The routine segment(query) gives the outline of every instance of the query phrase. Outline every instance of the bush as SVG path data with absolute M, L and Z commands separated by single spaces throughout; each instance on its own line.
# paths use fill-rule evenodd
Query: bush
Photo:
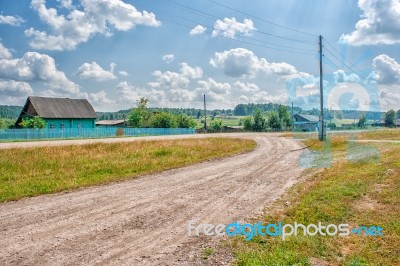
M 197 124 L 197 122 L 192 118 L 186 115 L 181 115 L 183 114 L 176 116 L 177 127 L 180 128 L 195 128 Z
M 253 121 L 252 117 L 248 116 L 250 117 L 247 117 L 245 118 L 243 123 L 244 127 L 245 130 L 248 131 L 252 131 L 253 129 L 254 124 Z
M 23 118 L 23 119 L 19 124 L 20 127 L 25 128 L 45 128 L 46 126 L 46 124 L 44 120 L 39 116 L 35 116 L 31 118 Z
M 211 128 L 216 131 L 221 131 L 222 127 L 222 121 L 220 120 L 214 120 L 211 124 Z
M 158 113 L 152 116 L 150 120 L 150 127 L 157 128 L 175 128 L 177 127 L 177 123 L 174 116 L 172 114 L 163 112 L 162 113 Z

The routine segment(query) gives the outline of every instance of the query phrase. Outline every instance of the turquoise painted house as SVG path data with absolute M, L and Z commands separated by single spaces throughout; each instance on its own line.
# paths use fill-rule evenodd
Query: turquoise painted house
M 27 100 L 16 123 L 17 128 L 23 118 L 38 116 L 45 120 L 47 129 L 59 129 L 68 128 L 72 129 L 77 128 L 95 128 L 95 122 L 97 118 L 97 115 L 88 100 L 84 99 L 54 98 L 30 96 Z

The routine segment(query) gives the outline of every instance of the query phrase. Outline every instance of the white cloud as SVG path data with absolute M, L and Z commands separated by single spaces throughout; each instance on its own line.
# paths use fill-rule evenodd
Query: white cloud
M 346 73 L 344 70 L 340 69 L 339 69 L 335 72 L 333 72 L 333 73 L 335 80 L 336 83 L 351 82 L 356 82 L 356 83 L 361 81 L 360 77 L 356 74 L 355 73 L 347 74 Z
M 72 0 L 57 0 L 60 4 L 61 7 L 68 9 L 72 9 L 73 7 Z
M 12 80 L 0 80 L 0 96 L 1 94 L 3 98 L 4 96 L 15 97 L 27 97 L 25 96 L 30 95 L 34 92 L 33 91 L 31 87 L 28 83 L 24 82 L 20 82 Z
M 174 58 L 174 54 L 167 54 L 163 56 L 162 59 L 168 64 L 174 61 L 175 57 Z
M 117 73 L 121 76 L 127 76 L 130 74 L 128 72 L 124 71 L 120 71 Z
M 0 41 L 0 59 L 8 59 L 12 58 L 12 54 L 11 54 L 10 50 L 3 46 L 3 45 Z
M 12 59 L 0 59 L 0 78 L 18 81 L 28 81 L 26 82 L 43 81 L 51 88 L 61 90 L 70 93 L 79 93 L 80 91 L 79 86 L 71 81 L 66 77 L 64 72 L 57 70 L 54 59 L 48 55 L 35 52 L 26 52 L 22 58 Z
M 146 97 L 150 103 L 154 102 L 157 103 L 162 102 L 166 97 L 165 91 L 153 89 L 144 89 L 136 87 L 129 83 L 125 81 L 118 83 L 115 89 L 119 95 L 117 101 L 118 102 L 128 107 L 133 107 L 136 103 L 141 97 Z
M 227 76 L 234 77 L 246 77 L 244 76 L 254 77 L 260 70 L 268 74 L 280 76 L 292 76 L 297 74 L 301 74 L 301 72 L 298 72 L 295 67 L 291 65 L 284 62 L 280 63 L 270 63 L 264 58 L 259 58 L 251 51 L 244 48 L 236 48 L 227 51 L 215 53 L 214 57 L 210 60 L 210 64 L 215 67 L 222 69 Z
M 95 93 L 90 93 L 89 92 L 88 97 L 91 102 L 97 104 L 95 105 L 102 104 L 110 104 L 114 103 L 114 101 L 108 98 L 107 93 L 103 90 Z
M 359 0 L 358 4 L 363 13 L 360 20 L 356 23 L 354 32 L 347 34 L 343 34 L 339 40 L 356 46 L 363 45 L 392 44 L 400 43 L 400 0 Z
M 237 34 L 249 35 L 252 32 L 256 29 L 251 19 L 245 19 L 244 18 L 243 23 L 236 21 L 235 17 L 229 18 L 225 18 L 222 20 L 217 20 L 214 24 L 214 29 L 212 33 L 213 38 L 214 37 L 218 36 L 222 36 L 230 38 L 235 38 Z
M 17 16 L 6 16 L 0 15 L 0 24 L 7 24 L 13 26 L 19 26 L 26 21 L 22 18 Z
M 373 66 L 375 74 L 375 78 L 379 84 L 392 84 L 399 83 L 400 81 L 400 64 L 394 59 L 385 54 L 383 54 L 378 56 L 373 59 Z
M 78 69 L 77 73 L 81 78 L 88 79 L 93 79 L 99 81 L 103 81 L 115 79 L 117 78 L 113 73 L 114 69 L 116 65 L 115 63 L 111 63 L 110 66 L 110 71 L 105 70 L 95 62 L 91 62 L 93 63 L 85 63 L 81 65 Z
M 193 79 L 197 79 L 202 77 L 203 73 L 202 69 L 201 68 L 197 66 L 193 67 L 191 67 L 186 63 L 181 63 L 181 68 L 180 70 L 181 74 L 189 78 Z
M 197 95 L 190 87 L 191 81 L 201 78 L 203 74 L 203 70 L 198 66 L 192 67 L 185 63 L 180 63 L 181 67 L 179 72 L 168 71 L 162 72 L 158 70 L 154 71 L 153 75 L 156 79 L 155 81 L 147 83 L 151 88 L 157 92 L 161 90 L 165 92 L 167 96 L 167 100 L 173 102 L 189 102 L 195 99 Z
M 144 25 L 156 27 L 160 25 L 154 14 L 146 11 L 141 12 L 131 5 L 118 0 L 110 0 L 106 2 L 94 0 L 81 0 L 82 11 L 68 5 L 68 1 L 63 1 L 62 4 L 67 6 L 71 9 L 68 15 L 60 15 L 56 8 L 47 8 L 45 4 L 45 0 L 32 0 L 31 6 L 38 14 L 41 20 L 46 23 L 50 30 L 48 32 L 30 28 L 25 31 L 25 35 L 32 38 L 29 44 L 33 48 L 37 49 L 58 50 L 71 50 L 81 43 L 87 42 L 90 38 L 97 34 L 112 35 L 112 28 L 121 31 L 126 31 L 131 29 L 138 25 Z
M 207 99 L 213 101 L 218 101 L 222 102 L 225 101 L 230 94 L 231 88 L 230 84 L 217 82 L 213 79 L 211 78 L 206 79 L 208 80 L 202 80 L 198 81 L 198 83 L 199 87 L 194 90 L 197 94 L 197 98 L 201 98 L 201 95 L 205 94 L 207 95 Z
M 247 83 L 245 83 L 240 81 L 236 81 L 234 84 L 234 86 L 240 93 L 247 92 L 253 92 L 253 93 L 260 90 L 258 86 L 254 83 L 245 82 Z
M 198 25 L 196 26 L 192 29 L 190 31 L 190 35 L 198 35 L 204 33 L 206 30 L 206 28 L 201 25 Z

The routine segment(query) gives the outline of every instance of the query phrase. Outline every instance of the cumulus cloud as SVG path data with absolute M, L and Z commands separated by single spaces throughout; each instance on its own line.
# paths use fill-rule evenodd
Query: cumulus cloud
M 118 92 L 119 96 L 117 100 L 120 104 L 123 104 L 130 107 L 134 106 L 141 97 L 145 97 L 149 99 L 150 103 L 154 102 L 158 103 L 163 101 L 166 97 L 166 93 L 162 90 L 152 89 L 146 89 L 137 87 L 131 84 L 126 81 L 121 81 L 123 82 L 118 83 L 115 89 Z
M 105 2 L 94 0 L 79 0 L 83 10 L 77 9 L 71 5 L 69 5 L 69 1 L 61 1 L 62 6 L 70 8 L 69 14 L 65 15 L 59 14 L 57 8 L 46 8 L 46 0 L 32 0 L 31 6 L 38 14 L 40 18 L 49 27 L 49 32 L 30 28 L 25 31 L 25 35 L 32 38 L 29 44 L 32 48 L 39 49 L 56 50 L 60 51 L 65 50 L 73 50 L 81 43 L 87 42 L 90 38 L 97 34 L 112 35 L 112 30 L 126 31 L 131 29 L 138 25 L 143 25 L 156 27 L 161 24 L 153 13 L 145 11 L 141 12 L 131 5 L 119 0 L 110 0 Z
M 192 29 L 190 31 L 190 35 L 198 35 L 204 33 L 206 30 L 206 28 L 201 25 L 198 25 L 196 26 Z
M 354 31 L 349 34 L 343 34 L 339 40 L 355 46 L 365 45 L 392 44 L 400 43 L 400 2 L 397 0 L 359 0 L 358 5 L 363 12 L 360 20 L 356 23 Z
M 151 88 L 156 91 L 160 90 L 165 91 L 168 96 L 168 101 L 177 102 L 189 102 L 195 99 L 197 94 L 189 87 L 192 80 L 195 80 L 201 78 L 203 74 L 203 70 L 198 66 L 192 67 L 185 63 L 181 63 L 179 72 L 168 71 L 162 72 L 158 70 L 153 72 L 153 76 L 155 77 L 155 81 L 147 83 Z
M 399 83 L 400 81 L 400 64 L 394 59 L 385 54 L 383 54 L 378 56 L 373 59 L 373 66 L 375 74 L 374 77 L 377 81 L 378 83 L 383 84 L 390 84 Z
M 25 97 L 33 93 L 33 91 L 31 87 L 28 83 L 24 82 L 20 82 L 12 80 L 0 80 L 0 95 L 4 96 L 21 97 Z
M 174 54 L 167 54 L 162 57 L 162 58 L 164 61 L 165 62 L 168 64 L 174 61 L 175 57 L 174 58 Z
M 250 19 L 244 19 L 242 23 L 238 21 L 237 22 L 235 17 L 229 18 L 226 17 L 222 20 L 217 20 L 214 24 L 214 29 L 212 33 L 212 37 L 221 36 L 231 38 L 235 38 L 237 34 L 248 35 L 256 29 L 254 26 L 253 21 Z
M 0 24 L 7 24 L 13 26 L 19 26 L 26 21 L 22 18 L 17 16 L 6 16 L 0 15 Z
M 0 41 L 0 59 L 8 59 L 12 58 L 12 54 L 11 54 L 10 50 L 3 46 L 3 45 Z
M 54 59 L 48 55 L 35 52 L 26 52 L 22 58 L 12 59 L 0 59 L 0 78 L 18 81 L 24 81 L 28 82 L 41 81 L 45 82 L 50 88 L 61 90 L 70 93 L 79 93 L 80 91 L 79 86 L 67 78 L 64 72 L 57 70 Z
M 339 69 L 335 72 L 333 72 L 333 73 L 335 80 L 336 83 L 351 82 L 359 82 L 361 81 L 360 77 L 356 74 L 355 73 L 347 74 L 344 70 L 340 69 Z
M 211 65 L 217 68 L 221 68 L 227 76 L 234 77 L 246 77 L 244 76 L 254 77 L 260 70 L 268 74 L 276 75 L 281 76 L 288 76 L 292 75 L 299 74 L 295 67 L 291 65 L 284 62 L 278 63 L 272 63 L 268 62 L 265 58 L 259 58 L 251 51 L 244 48 L 237 48 L 226 51 L 220 52 L 215 53 L 214 57 L 210 61 Z
M 82 78 L 87 79 L 93 79 L 99 81 L 103 81 L 115 79 L 117 78 L 114 74 L 113 72 L 116 65 L 115 63 L 111 63 L 110 66 L 110 71 L 105 70 L 95 62 L 91 62 L 93 63 L 85 63 L 81 65 L 78 69 L 77 74 L 78 75 Z
M 231 89 L 231 85 L 227 83 L 224 83 L 218 82 L 211 78 L 206 79 L 208 80 L 202 80 L 198 81 L 198 88 L 195 89 L 195 91 L 198 95 L 198 99 L 201 95 L 205 94 L 207 95 L 207 99 L 213 101 L 224 101 L 229 96 Z
M 98 92 L 93 93 L 89 93 L 88 96 L 89 100 L 96 105 L 101 104 L 110 104 L 114 103 L 114 101 L 108 98 L 107 93 L 103 90 Z
M 234 84 L 235 89 L 241 93 L 246 92 L 251 92 L 253 93 L 260 90 L 258 86 L 254 83 L 245 82 L 247 83 L 245 83 L 240 81 L 236 81 Z

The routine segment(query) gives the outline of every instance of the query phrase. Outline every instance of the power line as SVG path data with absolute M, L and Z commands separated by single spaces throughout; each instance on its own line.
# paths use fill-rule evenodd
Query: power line
M 249 39 L 254 41 L 263 42 L 268 44 L 282 47 L 286 47 L 292 49 L 301 50 L 299 51 L 294 51 L 278 48 L 268 46 L 249 42 L 239 39 L 233 38 L 226 36 L 222 36 L 218 35 L 217 38 L 225 38 L 233 40 L 251 45 L 257 46 L 270 49 L 275 50 L 291 53 L 301 54 L 308 55 L 315 55 L 311 53 L 306 53 L 307 50 L 308 51 L 313 51 L 311 50 L 303 49 L 299 48 L 284 46 L 276 44 L 266 42 L 259 40 L 258 40 L 244 36 L 241 36 L 241 38 Z M 188 26 L 169 19 L 168 18 L 164 18 L 161 16 L 157 16 L 160 18 L 164 20 L 179 26 L 191 29 L 193 28 L 192 26 Z M 102 2 L 115 6 L 126 9 L 131 11 L 135 11 L 135 10 L 109 2 L 105 0 L 100 0 L 98 1 Z M 188 20 L 188 19 L 180 17 L 182 19 Z M 171 0 L 167 0 L 173 2 L 175 2 Z M 305 52 L 301 52 L 301 51 L 305 51 Z
M 248 16 L 252 17 L 259 20 L 275 26 L 289 30 L 311 36 L 317 37 L 319 35 L 312 34 L 298 30 L 285 26 L 272 22 L 256 16 L 250 14 L 239 10 L 223 4 L 213 0 L 207 0 L 213 3 L 224 7 L 242 14 Z
M 255 28 L 255 32 L 256 32 L 273 37 L 283 39 L 289 41 L 296 42 L 308 45 L 314 45 L 317 43 L 315 42 L 308 41 L 292 38 L 283 36 L 267 32 L 256 29 Z M 198 13 L 200 13 L 210 18 L 214 19 L 219 20 L 219 18 L 213 15 L 198 9 L 191 7 L 188 6 L 176 1 L 172 0 L 166 0 L 168 1 L 184 8 L 195 12 Z
M 326 40 L 325 42 L 339 55 L 341 54 L 334 46 L 334 45 L 330 43 L 330 42 Z M 346 61 L 359 71 L 363 71 L 360 69 L 349 60 L 348 60 L 345 58 L 343 58 L 343 61 Z
M 341 60 L 332 53 L 329 49 L 325 48 L 325 52 L 326 51 L 331 55 L 337 60 L 343 64 L 349 71 L 356 74 L 365 79 L 366 79 L 368 78 L 359 72 L 355 71 L 343 62 L 341 62 Z M 337 68 L 341 69 L 340 67 Z M 332 62 L 331 59 L 330 61 Z M 337 66 L 336 64 L 335 66 Z

